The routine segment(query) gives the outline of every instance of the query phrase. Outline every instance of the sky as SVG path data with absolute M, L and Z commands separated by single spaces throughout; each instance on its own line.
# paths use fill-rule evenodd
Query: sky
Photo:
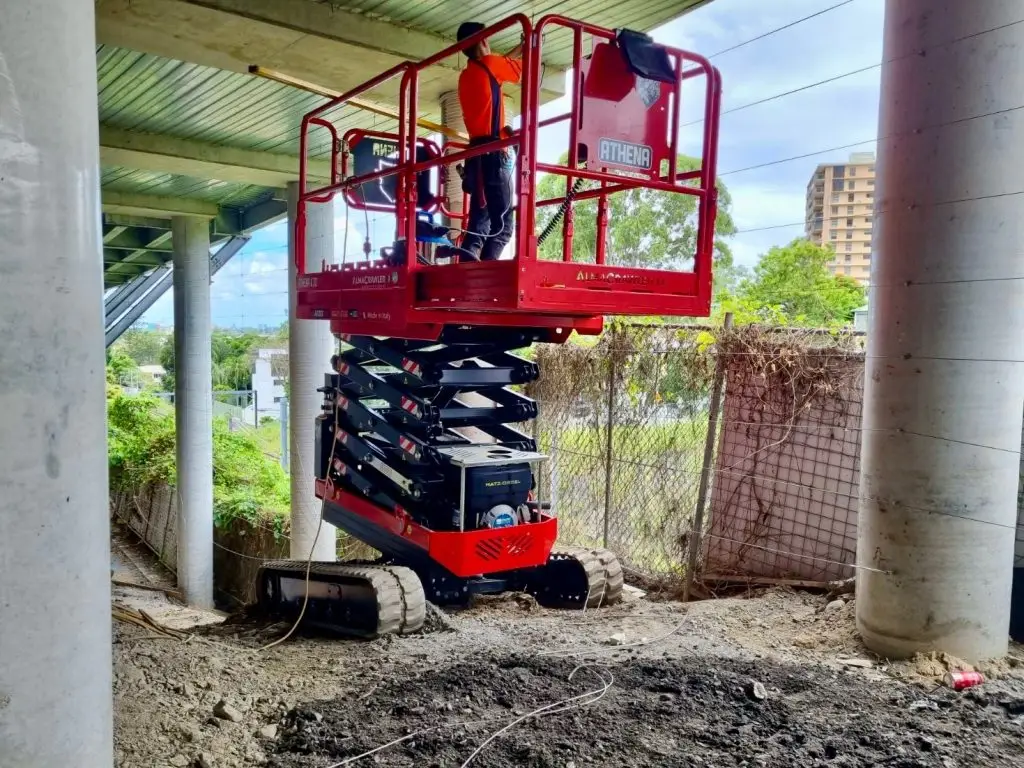
M 807 181 L 819 163 L 844 162 L 851 152 L 873 151 L 877 127 L 884 0 L 717 0 L 651 33 L 659 42 L 709 56 L 722 73 L 723 97 L 719 144 L 719 175 L 732 196 L 732 214 L 739 232 L 730 242 L 738 264 L 752 266 L 765 251 L 802 235 Z M 211 292 L 213 323 L 221 327 L 278 326 L 287 319 L 287 231 L 283 221 L 256 232 L 247 245 L 214 278 Z M 367 230 L 375 250 L 389 243 L 392 225 L 385 217 L 367 217 L 353 210 L 348 223 L 347 258 L 359 255 Z M 555 160 L 565 149 L 565 131 L 543 130 L 539 142 L 542 159 Z M 173 301 L 170 290 L 142 317 L 142 322 L 170 325 L 173 320 Z M 335 249 L 339 259 L 345 249 L 346 219 L 343 205 L 336 206 Z M 686 126 L 681 151 L 699 154 L 701 125 Z M 700 117 L 703 102 L 684 91 L 683 125 Z M 553 102 L 542 109 L 542 117 L 565 111 L 565 103 Z M 819 12 L 816 16 L 759 39 L 754 39 Z

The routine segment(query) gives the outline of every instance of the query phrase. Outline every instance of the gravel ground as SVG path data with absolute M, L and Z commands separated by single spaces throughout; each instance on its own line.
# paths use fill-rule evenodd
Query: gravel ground
M 301 637 L 268 651 L 257 650 L 282 629 L 227 625 L 196 631 L 188 642 L 154 638 L 134 625 L 116 624 L 115 665 L 117 768 L 150 768 L 166 766 L 325 768 L 413 733 L 406 741 L 346 764 L 459 768 L 490 735 L 510 725 L 467 764 L 478 768 L 619 766 L 894 766 L 898 767 L 1024 766 L 1024 671 L 1005 662 L 985 667 L 991 681 L 961 695 L 935 686 L 943 671 L 963 663 L 949 657 L 932 657 L 891 665 L 870 659 L 857 641 L 851 603 L 830 604 L 821 596 L 775 591 L 753 597 L 690 604 L 642 601 L 584 613 L 549 612 L 523 597 L 489 600 L 458 614 L 435 613 L 425 634 L 367 642 Z M 580 695 L 573 709 L 558 712 L 557 702 Z M 517 723 L 529 711 L 553 705 L 549 711 Z

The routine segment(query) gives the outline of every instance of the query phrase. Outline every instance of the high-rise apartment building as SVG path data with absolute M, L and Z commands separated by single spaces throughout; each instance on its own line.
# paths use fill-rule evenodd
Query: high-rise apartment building
M 807 238 L 818 245 L 830 244 L 836 253 L 829 265 L 833 273 L 846 275 L 866 284 L 869 278 L 873 231 L 875 192 L 875 157 L 873 153 L 853 153 L 846 164 L 819 164 L 807 185 L 805 226 Z

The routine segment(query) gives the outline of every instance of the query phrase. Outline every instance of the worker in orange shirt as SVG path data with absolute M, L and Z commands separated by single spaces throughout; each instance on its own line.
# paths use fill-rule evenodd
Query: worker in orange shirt
M 466 231 L 460 248 L 483 261 L 497 260 L 512 237 L 514 224 L 512 171 L 514 166 L 514 154 L 510 147 L 477 157 L 466 162 L 463 183 L 464 191 L 471 195 L 471 203 Z M 511 128 L 506 126 L 502 88 L 503 83 L 519 83 L 522 75 L 521 44 L 507 55 L 492 53 L 486 39 L 464 51 L 469 61 L 459 78 L 458 95 L 471 147 L 511 136 Z M 465 21 L 457 30 L 457 40 L 462 41 L 486 29 L 482 23 Z

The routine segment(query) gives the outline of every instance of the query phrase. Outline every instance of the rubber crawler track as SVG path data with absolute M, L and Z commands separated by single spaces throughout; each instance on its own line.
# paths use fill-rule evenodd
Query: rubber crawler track
M 426 601 L 422 586 L 416 574 L 410 569 L 398 566 L 350 565 L 339 563 L 314 563 L 309 565 L 310 580 L 315 580 L 315 576 L 339 576 L 355 580 L 362 580 L 373 589 L 377 600 L 377 628 L 364 636 L 375 637 L 387 634 L 408 634 L 421 630 L 426 617 Z M 264 563 L 261 570 L 304 579 L 308 562 L 299 560 L 277 560 Z
M 592 554 L 596 556 L 604 569 L 605 579 L 605 591 L 601 605 L 608 606 L 621 602 L 624 583 L 624 576 L 623 569 L 616 555 L 611 551 L 604 549 L 593 549 Z
M 606 588 L 605 569 L 597 556 L 589 550 L 576 548 L 555 548 L 550 554 L 547 569 L 562 567 L 569 561 L 574 561 L 579 567 L 576 577 L 562 587 L 552 584 L 547 586 L 547 598 L 553 598 L 561 607 L 587 609 L 600 607 L 605 597 Z M 543 601 L 538 593 L 538 600 Z

